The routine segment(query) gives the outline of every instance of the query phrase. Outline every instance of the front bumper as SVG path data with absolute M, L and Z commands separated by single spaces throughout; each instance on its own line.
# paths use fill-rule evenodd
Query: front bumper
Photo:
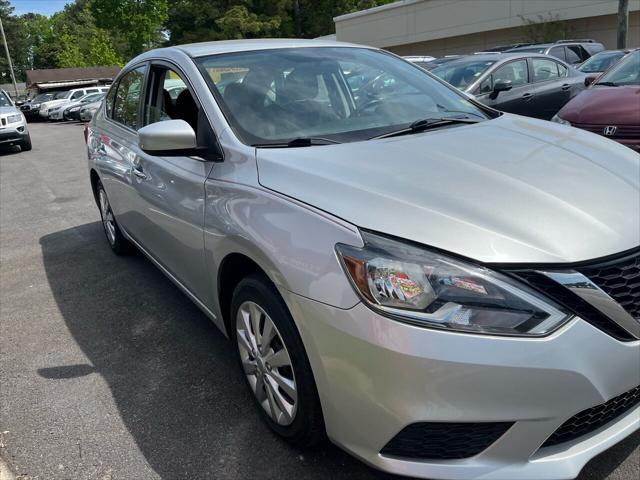
M 0 127 L 0 145 L 18 145 L 28 138 L 28 131 L 25 122 L 21 122 L 5 127 Z
M 571 442 L 540 449 L 541 445 L 567 420 L 583 410 L 603 403 L 640 384 L 640 342 L 620 342 L 580 319 L 575 319 L 554 334 L 540 339 L 511 338 L 452 333 L 412 326 L 382 317 L 360 304 L 348 310 L 342 310 L 284 291 L 283 295 L 297 324 L 307 351 L 321 399 L 328 435 L 332 441 L 376 468 L 398 474 L 430 479 L 573 479 L 591 458 L 624 438 L 640 427 L 640 408 L 636 406 L 602 427 Z M 513 426 L 484 451 L 470 458 L 455 460 L 404 459 L 380 454 L 384 446 L 405 427 L 416 422 L 513 422 Z
M 48 115 L 48 119 L 51 120 L 62 120 L 64 119 L 63 110 L 57 110 L 53 111 L 49 111 Z

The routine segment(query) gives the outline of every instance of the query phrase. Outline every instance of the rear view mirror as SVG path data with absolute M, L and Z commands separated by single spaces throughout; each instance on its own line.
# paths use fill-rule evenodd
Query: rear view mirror
M 513 86 L 512 87 L 512 82 L 509 80 L 499 80 L 494 84 L 493 89 L 491 96 L 492 99 L 496 98 L 500 92 L 511 90 Z
M 197 147 L 196 134 L 192 127 L 183 120 L 167 120 L 158 122 L 145 126 L 138 131 L 139 139 L 139 147 L 145 152 L 151 155 L 160 156 L 187 156 L 198 155 L 201 153 Z
M 597 76 L 590 75 L 590 76 L 585 77 L 584 82 L 585 86 L 589 86 L 590 85 L 596 80 Z

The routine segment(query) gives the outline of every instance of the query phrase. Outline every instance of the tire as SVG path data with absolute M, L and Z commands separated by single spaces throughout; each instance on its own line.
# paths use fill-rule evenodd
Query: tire
M 253 274 L 242 280 L 234 291 L 231 307 L 231 336 L 241 370 L 247 381 L 247 385 L 263 420 L 279 436 L 298 447 L 309 448 L 320 444 L 326 437 L 321 407 L 312 371 L 303 344 L 291 315 L 274 285 L 262 274 Z M 255 339 L 253 318 L 258 318 L 258 328 L 262 341 L 256 340 L 257 345 L 263 344 L 255 350 L 253 362 L 250 350 L 253 344 L 251 336 Z M 272 336 L 267 334 L 267 324 L 270 320 L 275 330 Z M 252 306 L 258 306 L 258 317 L 251 315 Z M 295 399 L 290 394 L 291 384 L 295 393 Z M 268 343 L 262 335 L 273 338 Z M 286 390 L 281 387 L 286 380 Z M 292 409 L 291 399 L 296 403 Z
M 32 150 L 32 144 L 31 139 L 29 134 L 28 133 L 26 139 L 22 141 L 19 145 L 21 149 L 21 151 L 28 151 Z
M 98 181 L 96 190 L 97 196 L 97 201 L 100 212 L 104 232 L 108 242 L 113 252 L 118 255 L 124 255 L 129 253 L 133 250 L 133 246 L 123 235 L 118 225 L 111 209 L 107 195 L 102 183 Z

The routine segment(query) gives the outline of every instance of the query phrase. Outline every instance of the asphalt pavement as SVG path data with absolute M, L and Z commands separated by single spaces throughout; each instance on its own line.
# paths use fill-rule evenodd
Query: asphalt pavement
M 81 124 L 29 124 L 34 145 L 32 152 L 0 152 L 0 456 L 22 480 L 271 479 L 395 479 L 371 469 L 330 444 L 310 452 L 298 450 L 275 438 L 258 418 L 227 339 L 165 276 L 140 254 L 120 258 L 112 254 L 105 240 L 90 189 Z M 581 473 L 580 480 L 635 480 L 640 477 L 640 436 L 638 432 L 590 462 Z

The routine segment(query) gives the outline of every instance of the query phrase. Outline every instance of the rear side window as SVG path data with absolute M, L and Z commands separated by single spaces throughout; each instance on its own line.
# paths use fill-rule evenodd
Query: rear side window
M 580 51 L 578 46 L 569 46 L 571 47 L 566 47 L 566 58 L 567 62 L 573 64 L 582 62 L 581 56 L 579 55 Z
M 544 59 L 540 58 L 532 58 L 533 76 L 533 82 L 539 82 L 551 80 L 558 78 L 559 76 L 557 63 L 551 60 Z
M 549 55 L 553 56 L 562 60 L 566 60 L 565 51 L 564 47 L 562 46 L 556 46 L 558 47 L 554 47 L 549 51 Z
M 145 76 L 146 66 L 141 66 L 125 74 L 120 80 L 116 90 L 111 117 L 113 120 L 137 131 L 139 120 L 139 112 L 140 100 Z

